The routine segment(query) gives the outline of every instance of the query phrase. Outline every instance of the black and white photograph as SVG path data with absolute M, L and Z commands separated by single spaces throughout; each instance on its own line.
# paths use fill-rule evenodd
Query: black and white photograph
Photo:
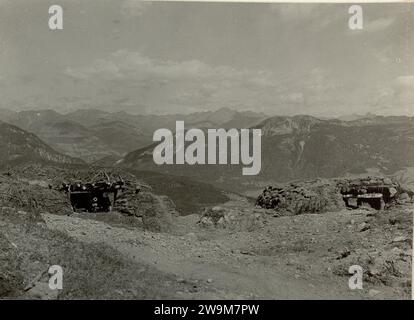
M 256 300 L 412 300 L 412 266 L 414 179 L 414 2 L 311 3 L 106 0 L 0 0 L 0 300 L 153 300 L 161 302 L 151 311 L 156 315 L 174 315 L 191 319 L 191 313 L 234 315 L 255 315 L 259 312 Z M 212 300 L 196 309 L 161 304 L 162 300 Z M 242 300 L 238 303 L 224 307 L 219 301 Z

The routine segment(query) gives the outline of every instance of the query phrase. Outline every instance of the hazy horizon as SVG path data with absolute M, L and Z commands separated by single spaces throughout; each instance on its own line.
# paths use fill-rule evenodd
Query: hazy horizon
M 224 107 L 213 110 L 199 110 L 189 113 L 168 113 L 162 114 L 146 112 L 148 113 L 137 113 L 132 111 L 124 110 L 105 110 L 97 108 L 82 108 L 64 111 L 60 110 L 40 108 L 36 108 L 19 110 L 13 110 L 6 108 L 0 108 L 0 111 L 13 112 L 19 113 L 20 112 L 32 112 L 53 111 L 59 113 L 57 114 L 66 115 L 82 111 L 97 111 L 109 113 L 116 113 L 123 112 L 135 116 L 169 116 L 188 115 L 198 113 L 215 112 L 219 112 L 224 109 L 241 112 L 249 112 L 266 117 L 273 117 L 277 116 L 284 117 L 309 116 L 321 119 L 342 119 L 356 117 L 367 117 L 371 116 L 380 117 L 414 117 L 413 115 L 395 114 L 383 115 L 370 112 L 363 113 L 359 113 L 355 112 L 346 114 L 327 116 L 307 114 L 303 113 L 283 114 L 276 113 L 272 114 L 267 112 L 257 112 L 249 110 L 238 110 L 231 108 Z
M 280 4 L 145 2 L 131 0 L 117 1 L 56 1 L 64 10 L 64 30 L 50 31 L 47 26 L 49 1 L 40 0 L 35 2 L 0 0 L 0 108 L 12 110 L 50 109 L 65 113 L 79 109 L 97 109 L 114 112 L 121 111 L 137 114 L 182 114 L 227 108 L 240 111 L 262 112 L 269 116 L 304 114 L 320 117 L 329 117 L 369 113 L 381 115 L 414 115 L 414 36 L 413 4 L 364 4 L 364 30 L 353 31 L 348 28 L 349 4 Z

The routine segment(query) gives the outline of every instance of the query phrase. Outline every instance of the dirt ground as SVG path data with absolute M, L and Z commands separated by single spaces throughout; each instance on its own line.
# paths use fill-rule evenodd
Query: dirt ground
M 156 213 L 151 215 L 150 224 L 169 224 L 162 228 L 148 228 L 148 217 L 126 215 L 120 212 L 100 213 L 69 213 L 62 209 L 64 202 L 55 202 L 61 196 L 48 188 L 47 183 L 32 183 L 8 178 L 2 181 L 2 192 L 8 195 L 11 187 L 20 194 L 28 194 L 37 201 L 13 201 L 3 197 L 0 215 L 0 298 L 87 299 L 275 299 L 411 299 L 412 237 L 413 218 L 412 203 L 397 204 L 386 210 L 377 210 L 365 208 L 330 211 L 321 213 L 283 216 L 275 210 L 258 208 L 250 199 L 234 194 L 226 194 L 228 201 L 219 206 L 209 207 L 203 212 L 181 216 L 171 208 L 170 200 L 161 195 L 151 194 Z M 61 265 L 64 270 L 64 289 L 58 292 L 49 290 L 47 270 L 51 264 Z M 350 276 L 348 270 L 351 265 L 361 265 L 363 272 L 363 290 L 350 290 L 348 283 Z M 58 207 L 35 205 L 50 202 Z M 11 180 L 20 187 L 14 188 Z
M 265 210 L 254 208 L 251 203 L 238 197 L 234 197 L 222 207 L 237 214 L 228 224 L 220 227 L 201 225 L 199 215 L 176 217 L 172 233 L 155 233 L 147 231 L 111 226 L 104 222 L 76 217 L 60 216 L 49 214 L 43 215 L 49 229 L 61 231 L 80 241 L 90 243 L 104 243 L 120 252 L 134 262 L 147 264 L 157 270 L 173 275 L 178 283 L 198 284 L 196 287 L 176 291 L 175 298 L 242 299 L 409 299 L 411 294 L 411 256 L 412 212 L 407 205 L 383 212 L 363 209 L 284 217 L 275 217 Z M 364 268 L 364 290 L 350 290 L 348 284 L 348 268 L 356 263 Z M 250 221 L 253 215 L 255 222 Z

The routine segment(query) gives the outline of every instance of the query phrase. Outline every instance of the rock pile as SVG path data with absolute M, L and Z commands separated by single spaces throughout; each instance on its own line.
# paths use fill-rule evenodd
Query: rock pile
M 332 269 L 333 273 L 340 276 L 349 276 L 348 270 L 350 265 L 360 264 L 364 272 L 364 279 L 370 284 L 378 284 L 404 288 L 411 293 L 411 271 L 412 249 L 409 242 L 392 246 L 388 246 L 380 251 L 371 248 L 371 250 L 360 248 L 351 250 L 348 255 L 339 257 L 331 261 Z
M 343 209 L 345 206 L 343 195 L 347 193 L 352 193 L 363 194 L 371 191 L 383 194 L 385 202 L 389 205 L 404 203 L 411 200 L 413 196 L 413 192 L 403 187 L 395 181 L 386 177 L 365 177 L 353 179 L 320 179 L 312 181 L 292 183 L 276 187 L 272 186 L 267 187 L 257 198 L 256 205 L 268 209 L 274 209 L 285 215 L 295 215 L 305 213 L 316 213 Z
M 68 197 L 60 192 L 38 184 L 35 184 L 30 181 L 19 180 L 13 177 L 0 177 L 0 207 L 12 207 L 30 211 L 32 210 L 36 210 L 40 212 L 50 212 L 56 214 L 68 214 L 72 212 Z
M 388 177 L 372 177 L 370 176 L 356 179 L 345 179 L 336 181 L 342 195 L 350 194 L 357 195 L 368 199 L 371 194 L 374 198 L 376 195 L 380 195 L 381 199 L 384 203 L 386 208 L 396 204 L 401 204 L 410 202 L 414 194 L 410 189 L 402 185 L 395 180 Z
M 204 227 L 216 227 L 222 229 L 240 230 L 247 231 L 251 231 L 258 227 L 263 227 L 266 214 L 265 210 L 261 209 L 257 209 L 252 212 L 249 208 L 245 209 L 238 207 L 229 207 L 215 206 L 210 208 L 205 208 L 205 209 L 198 223 Z
M 330 181 L 315 180 L 317 181 L 294 183 L 281 187 L 276 187 L 268 186 L 257 199 L 256 205 L 268 209 L 276 209 L 284 213 L 284 215 L 295 215 L 305 213 L 316 213 L 343 208 L 344 207 L 344 203 L 335 183 Z
M 128 215 L 140 217 L 142 213 L 140 209 L 140 203 L 139 198 L 140 194 L 146 192 L 151 191 L 151 188 L 128 179 L 126 180 L 124 185 L 123 190 L 118 193 L 117 198 L 114 204 L 114 210 Z
M 222 225 L 225 221 L 229 221 L 233 219 L 232 218 L 229 214 L 226 214 L 226 212 L 223 208 L 219 206 L 215 206 L 215 207 L 205 209 L 199 222 L 200 224 L 205 225 Z

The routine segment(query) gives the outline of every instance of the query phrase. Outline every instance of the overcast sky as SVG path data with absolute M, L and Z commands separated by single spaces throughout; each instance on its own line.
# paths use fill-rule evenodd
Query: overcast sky
M 162 3 L 156 2 L 93 0 L 84 1 L 0 0 L 0 107 L 14 110 L 31 109 L 53 109 L 64 112 L 81 108 L 97 108 L 114 111 L 121 110 L 137 113 L 183 113 L 228 107 L 240 110 L 251 110 L 283 115 L 304 114 L 327 116 L 357 113 L 397 114 L 414 115 L 414 4 L 364 4 L 364 30 L 353 31 L 348 28 L 349 4 L 288 4 Z M 54 31 L 48 29 L 48 7 L 53 4 L 61 4 L 64 11 L 64 30 Z

